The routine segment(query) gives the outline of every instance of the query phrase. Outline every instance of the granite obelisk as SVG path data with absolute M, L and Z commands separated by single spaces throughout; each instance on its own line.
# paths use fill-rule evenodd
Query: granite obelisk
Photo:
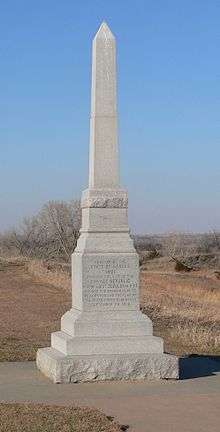
M 82 193 L 82 227 L 77 246 L 72 256 L 72 308 L 61 318 L 61 330 L 52 334 L 51 347 L 38 350 L 37 357 L 37 365 L 41 371 L 55 382 L 75 382 L 79 381 L 113 379 L 178 378 L 178 358 L 163 353 L 163 339 L 153 336 L 151 320 L 139 310 L 139 259 L 130 237 L 127 218 L 127 192 L 120 187 L 117 129 L 116 66 L 115 39 L 106 23 L 102 23 L 93 41 L 92 62 L 92 81 L 90 134 L 89 187 Z

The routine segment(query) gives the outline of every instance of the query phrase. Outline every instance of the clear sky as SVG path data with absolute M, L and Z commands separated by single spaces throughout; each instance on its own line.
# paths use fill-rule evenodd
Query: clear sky
M 90 97 L 91 41 L 101 22 L 105 19 L 117 38 L 118 62 L 118 103 L 122 185 L 129 190 L 129 221 L 134 232 L 201 231 L 220 228 L 220 0 L 214 0 L 80 0 L 7 0 L 0 3 L 0 230 L 17 225 L 24 216 L 34 214 L 47 200 L 68 200 L 80 196 L 81 190 L 87 187 Z

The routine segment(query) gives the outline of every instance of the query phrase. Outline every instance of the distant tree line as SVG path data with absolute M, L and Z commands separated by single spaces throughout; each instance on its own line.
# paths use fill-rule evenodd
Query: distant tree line
M 68 202 L 62 201 L 50 201 L 43 206 L 37 214 L 29 218 L 25 218 L 20 226 L 0 235 L 0 255 L 20 255 L 25 257 L 68 262 L 76 246 L 79 235 L 81 223 L 81 209 L 79 200 L 73 200 Z M 176 262 L 177 266 L 186 265 L 190 269 L 196 265 L 202 263 L 201 258 L 206 261 L 211 255 L 220 257 L 220 233 L 214 230 L 204 234 L 170 233 L 163 235 L 134 235 L 133 237 L 135 246 L 139 254 L 141 264 L 158 257 L 168 257 Z
M 189 271 L 196 267 L 200 267 L 214 259 L 213 264 L 220 263 L 220 232 L 213 230 L 208 233 L 196 234 L 175 232 L 162 235 L 156 235 L 134 236 L 134 240 L 136 248 L 139 252 L 140 262 L 141 265 L 152 259 L 159 257 L 167 257 L 175 262 L 175 269 L 181 271 Z

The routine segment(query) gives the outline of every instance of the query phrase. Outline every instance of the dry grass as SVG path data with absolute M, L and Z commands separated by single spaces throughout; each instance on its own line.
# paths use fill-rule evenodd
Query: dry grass
M 71 281 L 69 273 L 69 266 L 64 264 L 63 265 L 55 263 L 50 263 L 46 261 L 41 260 L 29 260 L 27 266 L 28 272 L 40 281 L 44 283 L 52 285 L 62 289 L 70 290 L 71 286 Z
M 50 345 L 50 334 L 60 328 L 60 318 L 71 306 L 70 280 L 69 267 L 54 263 L 16 260 L 0 260 L 0 361 L 29 360 L 34 360 L 37 348 Z M 159 272 L 157 263 L 157 271 L 141 271 L 141 302 L 142 310 L 150 316 L 154 324 L 155 333 L 164 338 L 166 351 L 178 354 L 192 353 L 203 354 L 220 354 L 220 281 L 215 276 L 213 270 L 200 272 L 198 271 L 187 274 L 168 272 L 165 266 Z
M 108 417 L 95 409 L 74 407 L 49 406 L 34 404 L 0 404 L 0 432 L 81 432 L 118 432 L 122 430 L 119 425 L 114 422 Z
M 220 282 L 212 277 L 212 274 L 206 274 L 197 272 L 190 274 L 180 274 L 170 273 L 148 272 L 145 271 L 141 273 L 141 302 L 143 311 L 149 315 L 154 323 L 156 332 L 165 338 L 167 350 L 180 354 L 187 353 L 192 353 L 215 354 L 220 353 Z
M 166 257 L 158 259 L 150 260 L 147 265 L 152 269 L 156 268 L 156 271 L 141 271 L 141 304 L 143 311 L 149 315 L 154 322 L 155 332 L 164 338 L 167 351 L 179 354 L 191 353 L 212 354 L 220 353 L 220 282 L 216 277 L 213 270 L 196 271 L 189 274 L 174 273 L 174 264 Z M 45 272 L 45 264 L 34 262 L 31 267 L 35 269 L 35 275 L 43 281 L 47 281 L 56 286 L 59 282 L 59 273 L 61 278 L 65 273 L 66 288 L 70 287 L 70 275 L 68 269 L 60 269 L 59 265 L 54 264 L 54 267 Z M 41 266 L 43 269 L 41 273 Z

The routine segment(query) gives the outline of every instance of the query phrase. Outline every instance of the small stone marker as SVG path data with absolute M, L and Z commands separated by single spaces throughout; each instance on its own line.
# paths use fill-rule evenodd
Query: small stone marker
M 80 237 L 72 257 L 72 309 L 61 318 L 61 330 L 52 334 L 50 347 L 37 350 L 37 366 L 47 376 L 57 383 L 97 380 L 159 378 L 178 378 L 178 358 L 163 353 L 163 339 L 153 336 L 151 320 L 139 310 L 139 259 L 130 237 L 127 219 L 127 192 L 120 188 L 117 133 L 116 82 L 116 68 L 115 39 L 106 23 L 102 23 L 93 41 L 92 68 L 92 80 L 89 175 L 89 188 L 82 193 L 82 225 Z

